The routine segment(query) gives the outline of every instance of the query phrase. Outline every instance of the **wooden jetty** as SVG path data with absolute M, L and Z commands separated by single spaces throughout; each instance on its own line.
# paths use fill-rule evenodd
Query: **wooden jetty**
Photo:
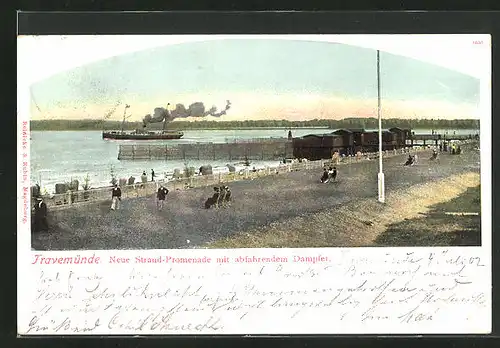
M 405 145 L 410 146 L 433 145 L 438 146 L 440 142 L 459 141 L 471 140 L 475 139 L 478 140 L 480 135 L 476 134 L 457 135 L 455 134 L 411 134 L 411 136 L 406 140 L 407 144 Z
M 119 146 L 118 160 L 225 160 L 231 161 L 236 160 L 282 160 L 293 156 L 293 143 L 285 138 L 281 139 L 268 139 L 265 141 L 249 141 L 226 143 L 202 143 L 167 145 L 154 144 L 144 145 L 135 145 L 123 144 Z

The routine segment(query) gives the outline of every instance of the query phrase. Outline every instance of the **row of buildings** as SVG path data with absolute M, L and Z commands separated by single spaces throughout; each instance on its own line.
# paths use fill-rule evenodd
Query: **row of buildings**
M 379 146 L 379 131 L 367 131 L 363 129 L 340 129 L 330 133 L 318 135 L 314 134 L 292 139 L 293 147 L 293 156 L 296 158 L 307 158 L 311 160 L 317 160 L 331 157 L 332 153 L 339 152 L 339 154 L 350 155 L 359 152 L 373 152 L 378 150 Z M 394 127 L 382 132 L 382 150 L 390 150 L 405 147 L 412 134 L 411 129 L 403 129 Z

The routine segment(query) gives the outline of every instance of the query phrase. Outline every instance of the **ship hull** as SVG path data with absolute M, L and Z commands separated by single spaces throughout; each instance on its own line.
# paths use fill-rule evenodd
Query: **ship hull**
M 152 134 L 138 134 L 116 133 L 102 132 L 102 139 L 123 140 L 173 140 L 180 139 L 185 135 L 181 132 L 164 133 Z

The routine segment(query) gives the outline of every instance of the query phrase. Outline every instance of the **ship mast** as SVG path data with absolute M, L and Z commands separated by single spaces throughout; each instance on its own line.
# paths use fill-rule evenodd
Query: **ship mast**
M 118 101 L 118 103 L 113 106 L 103 117 L 101 123 L 102 123 L 102 127 L 103 133 L 105 130 L 105 123 L 115 112 L 117 108 L 120 104 L 120 101 Z
M 121 134 L 125 133 L 124 132 L 124 128 L 125 122 L 128 117 L 126 117 L 126 110 L 131 107 L 127 103 L 124 109 L 124 111 L 123 118 L 121 128 Z
M 169 107 L 170 103 L 167 103 L 166 112 L 163 124 L 163 133 L 166 129 L 166 126 L 168 117 L 169 115 Z

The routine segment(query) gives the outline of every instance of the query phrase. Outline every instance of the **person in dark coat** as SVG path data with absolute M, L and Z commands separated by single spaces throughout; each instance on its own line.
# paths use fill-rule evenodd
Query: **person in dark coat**
M 220 191 L 219 187 L 214 187 L 214 192 L 213 196 L 208 198 L 205 203 L 205 208 L 208 209 L 212 207 L 212 206 L 216 206 L 217 203 L 219 198 L 220 192 Z
M 37 197 L 36 199 L 36 203 L 34 206 L 34 232 L 48 231 L 47 212 L 47 208 L 46 204 L 41 197 Z
M 328 181 L 329 175 L 327 169 L 325 168 L 322 176 L 320 180 L 321 180 L 322 183 L 327 183 Z
M 169 191 L 169 190 L 162 185 L 159 186 L 157 193 L 157 206 L 158 210 L 162 210 L 163 208 L 164 202 Z
M 135 177 L 134 176 L 130 176 L 128 180 L 127 185 L 134 185 L 135 181 Z
M 116 184 L 115 184 L 112 190 L 112 201 L 111 210 L 118 210 L 119 208 L 120 203 L 121 199 L 121 191 L 120 187 Z
M 413 156 L 412 158 L 411 153 L 408 157 L 408 158 L 404 165 L 406 166 L 410 166 L 413 165 L 414 161 Z
M 151 169 L 151 179 L 152 177 L 151 181 L 153 182 L 155 177 L 155 173 L 153 169 Z

